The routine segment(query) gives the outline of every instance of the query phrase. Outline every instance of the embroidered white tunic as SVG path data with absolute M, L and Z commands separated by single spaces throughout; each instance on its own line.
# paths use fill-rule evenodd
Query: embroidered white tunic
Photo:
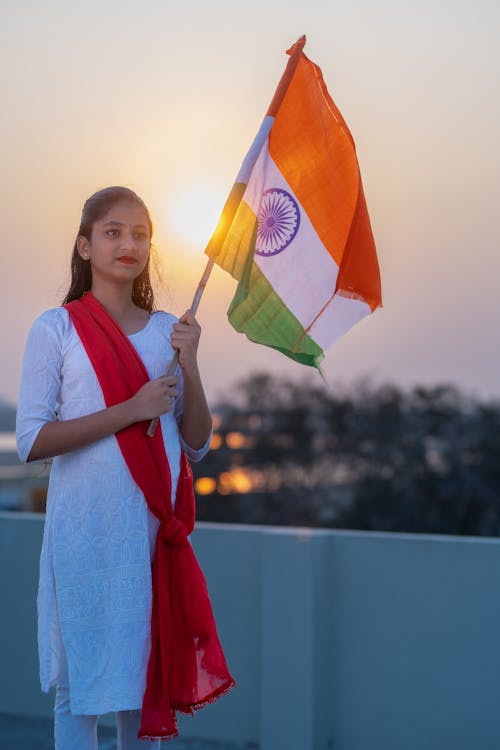
M 132 478 L 113 435 L 85 447 L 54 458 L 51 469 L 40 568 L 38 599 L 38 635 L 41 686 L 45 691 L 58 682 L 65 653 L 68 667 L 71 709 L 74 714 L 100 714 L 141 708 L 150 648 L 151 564 L 158 523 L 147 507 L 144 497 Z M 66 310 L 58 308 L 45 312 L 34 322 L 29 335 L 24 358 L 16 427 L 19 456 L 25 462 L 41 428 L 48 422 L 76 418 L 105 408 L 102 392 L 94 371 Z M 170 314 L 159 312 L 152 314 L 145 328 L 129 337 L 144 363 L 151 379 L 165 374 L 173 354 L 169 336 L 176 318 Z M 172 504 L 175 500 L 181 448 L 185 450 L 190 460 L 200 460 L 208 449 L 208 443 L 197 452 L 186 445 L 180 435 L 179 426 L 182 415 L 182 377 L 174 411 L 161 417 L 161 426 L 172 477 Z

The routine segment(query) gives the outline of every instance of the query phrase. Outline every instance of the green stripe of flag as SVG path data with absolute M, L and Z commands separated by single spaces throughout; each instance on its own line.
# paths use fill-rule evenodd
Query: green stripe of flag
M 237 331 L 245 333 L 250 340 L 272 347 L 303 364 L 319 367 L 324 355 L 323 351 L 304 331 L 303 327 L 277 294 L 267 279 L 253 260 L 258 221 L 255 214 L 243 201 L 238 210 L 238 231 L 230 235 L 243 238 L 247 246 L 245 254 L 245 264 L 238 268 L 239 283 L 235 295 L 228 311 L 229 321 Z
M 254 255 L 258 222 L 255 214 L 246 202 L 242 199 L 246 186 L 242 183 L 235 183 L 223 211 L 224 222 L 219 225 L 206 250 L 207 254 L 214 258 L 219 266 L 230 273 L 239 282 L 235 295 L 228 311 L 229 321 L 237 331 L 244 333 L 251 340 L 274 348 L 300 363 L 318 367 L 324 356 L 323 350 L 305 333 L 302 325 L 283 302 L 254 261 Z

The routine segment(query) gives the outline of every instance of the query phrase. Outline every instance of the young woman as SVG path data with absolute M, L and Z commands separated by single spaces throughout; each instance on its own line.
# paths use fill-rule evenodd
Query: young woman
M 203 576 L 188 540 L 194 524 L 192 477 L 186 457 L 198 461 L 207 452 L 212 423 L 196 362 L 200 328 L 189 310 L 177 321 L 173 315 L 153 311 L 153 294 L 148 273 L 152 228 L 149 212 L 141 199 L 127 188 L 113 187 L 99 191 L 87 200 L 73 251 L 71 286 L 62 307 L 46 311 L 32 325 L 25 352 L 17 418 L 18 451 L 23 462 L 53 457 L 40 566 L 38 605 L 38 634 L 42 690 L 56 685 L 55 738 L 56 750 L 96 750 L 96 718 L 103 713 L 116 710 L 119 748 L 127 750 L 144 746 L 137 736 L 158 741 L 176 736 L 176 711 L 189 712 L 215 699 L 234 685 L 219 643 Z M 175 349 L 181 365 L 176 376 L 164 376 Z M 149 421 L 160 415 L 160 422 L 153 438 L 146 436 Z

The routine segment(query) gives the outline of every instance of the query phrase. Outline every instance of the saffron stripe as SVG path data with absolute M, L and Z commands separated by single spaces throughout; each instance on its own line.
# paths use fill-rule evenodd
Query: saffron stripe
M 338 266 L 340 266 L 357 204 L 359 175 L 355 150 L 349 133 L 343 128 L 327 105 L 325 97 L 326 86 L 321 86 L 314 72 L 313 64 L 303 56 L 276 117 L 269 138 L 269 151 L 274 161 L 307 213 L 319 236 Z

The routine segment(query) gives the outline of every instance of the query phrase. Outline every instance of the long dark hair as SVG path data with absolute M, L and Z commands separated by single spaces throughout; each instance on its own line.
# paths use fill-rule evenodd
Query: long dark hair
M 142 199 L 133 191 L 128 188 L 117 186 L 101 189 L 86 200 L 84 205 L 80 225 L 77 236 L 83 236 L 90 241 L 94 223 L 104 217 L 115 204 L 126 201 L 137 204 L 144 212 L 147 220 L 151 239 L 153 232 L 152 221 L 148 210 Z M 92 282 L 92 273 L 89 261 L 82 258 L 78 251 L 76 239 L 71 258 L 71 281 L 69 290 L 63 302 L 65 304 L 81 297 L 86 291 L 90 290 Z M 154 296 L 149 273 L 150 259 L 140 275 L 134 280 L 132 294 L 132 301 L 139 307 L 151 312 L 154 305 Z

